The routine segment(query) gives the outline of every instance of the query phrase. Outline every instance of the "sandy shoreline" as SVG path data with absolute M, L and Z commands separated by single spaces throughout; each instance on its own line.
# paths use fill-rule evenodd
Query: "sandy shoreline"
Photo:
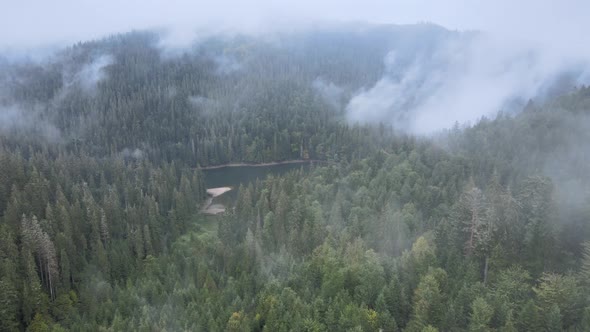
M 226 192 L 230 191 L 233 189 L 230 187 L 219 187 L 217 188 L 210 188 L 206 190 L 207 194 L 213 197 L 217 197 L 225 193 Z
M 215 198 L 233 189 L 230 187 L 219 187 L 217 188 L 208 188 L 206 191 L 209 196 L 203 205 L 201 212 L 208 215 L 215 215 L 220 214 L 225 212 L 225 207 L 221 204 L 213 203 L 214 199 Z
M 208 207 L 202 210 L 203 213 L 209 215 L 216 215 L 222 213 L 224 213 L 226 210 L 224 206 L 220 204 L 210 204 Z

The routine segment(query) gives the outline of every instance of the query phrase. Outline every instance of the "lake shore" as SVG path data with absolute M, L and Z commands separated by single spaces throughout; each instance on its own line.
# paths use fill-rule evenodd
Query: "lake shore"
M 199 169 L 204 170 L 208 170 L 219 169 L 229 167 L 259 167 L 279 165 L 287 164 L 312 163 L 316 162 L 319 163 L 329 163 L 329 161 L 320 160 L 304 159 L 299 159 L 295 160 L 291 160 L 273 162 L 261 163 L 231 163 L 211 166 L 199 167 Z
M 213 202 L 215 198 L 222 195 L 227 192 L 233 189 L 230 187 L 218 187 L 216 188 L 208 188 L 206 191 L 209 196 L 203 205 L 201 212 L 207 215 L 215 215 L 220 214 L 225 212 L 225 207 L 221 204 L 216 204 Z
M 202 210 L 202 213 L 208 215 L 215 215 L 220 214 L 225 212 L 226 210 L 224 206 L 220 204 L 209 204 L 209 206 L 208 206 Z
M 219 196 L 227 192 L 232 190 L 232 188 L 230 187 L 219 187 L 217 188 L 209 188 L 206 190 L 207 194 L 213 197 L 214 198 Z

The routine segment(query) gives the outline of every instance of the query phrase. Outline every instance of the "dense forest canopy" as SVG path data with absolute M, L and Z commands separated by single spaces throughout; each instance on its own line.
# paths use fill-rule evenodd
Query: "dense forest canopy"
M 468 42 L 478 34 L 455 32 L 431 24 L 406 25 L 349 25 L 268 36 L 225 35 L 206 38 L 188 49 L 168 53 L 156 32 L 133 32 L 73 45 L 39 61 L 0 58 L 0 331 L 534 331 L 590 331 L 590 147 L 590 89 L 564 77 L 532 101 L 517 100 L 496 115 L 420 137 L 405 128 L 427 85 L 427 77 L 418 75 L 413 97 L 386 105 L 396 119 L 363 121 L 351 116 L 359 102 L 371 96 L 386 82 L 402 81 L 417 57 L 432 57 L 425 72 L 446 68 L 445 58 L 436 57 L 443 44 Z M 291 160 L 318 160 L 309 168 L 239 186 L 235 206 L 218 216 L 206 216 L 199 212 L 207 197 L 203 167 L 235 163 L 281 162 Z M 393 68 L 388 60 L 393 51 L 396 59 Z

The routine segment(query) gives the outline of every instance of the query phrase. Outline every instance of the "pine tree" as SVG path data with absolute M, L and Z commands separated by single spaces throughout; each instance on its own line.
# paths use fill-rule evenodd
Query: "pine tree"
M 71 270 L 70 261 L 67 253 L 65 249 L 60 250 L 60 256 L 59 263 L 61 274 L 60 272 L 61 278 L 61 285 L 67 290 L 69 290 L 71 286 L 71 279 L 72 281 Z
M 491 331 L 491 328 L 489 326 L 491 319 L 493 315 L 493 308 L 481 297 L 477 297 L 472 304 L 472 311 L 470 316 L 469 325 L 469 332 L 482 332 Z
M 543 273 L 538 287 L 534 288 L 542 314 L 546 317 L 550 315 L 554 305 L 558 305 L 562 319 L 562 323 L 565 328 L 571 327 L 581 314 L 583 299 L 580 297 L 583 296 L 577 280 L 574 276 L 569 275 L 565 276 L 552 273 Z
M 518 332 L 518 331 L 512 317 L 512 314 L 509 314 L 509 316 L 506 321 L 504 325 L 498 330 L 501 332 Z
M 48 324 L 46 322 L 44 318 L 41 314 L 37 313 L 34 318 L 32 322 L 30 324 L 27 329 L 27 332 L 50 332 L 50 328 Z
M 535 332 L 541 330 L 540 317 L 538 310 L 533 300 L 529 300 L 521 309 L 518 316 L 517 322 L 517 326 L 519 331 L 528 332 Z
M 42 282 L 49 291 L 51 299 L 55 298 L 56 287 L 59 279 L 59 269 L 55 247 L 48 235 L 42 230 L 36 217 L 28 218 L 23 214 L 22 221 L 22 230 L 25 246 L 35 254 Z
M 0 280 L 0 328 L 4 331 L 19 331 L 19 321 L 18 317 L 19 309 L 19 300 L 18 295 L 19 295 L 15 286 L 7 277 L 2 277 Z
M 462 194 L 454 209 L 453 216 L 453 220 L 464 235 L 464 248 L 466 256 L 472 256 L 478 245 L 478 240 L 487 240 L 488 236 L 486 227 L 482 227 L 486 224 L 486 205 L 482 191 L 476 187 L 471 178 L 470 182 Z
M 438 282 L 433 274 L 426 274 L 421 280 L 414 294 L 413 306 L 414 310 L 411 320 L 408 325 L 408 329 L 411 331 L 419 331 L 430 324 L 438 325 L 443 309 L 442 296 Z
M 590 241 L 583 243 L 583 249 L 581 266 L 579 276 L 580 282 L 590 290 Z
M 590 329 L 590 307 L 586 307 L 583 312 L 581 321 L 580 322 L 578 325 L 578 330 L 583 331 L 589 331 Z
M 526 257 L 524 261 L 527 265 L 533 276 L 538 276 L 546 267 L 547 262 L 557 250 L 554 249 L 554 242 L 555 238 L 550 221 L 552 214 L 552 202 L 551 195 L 553 191 L 553 185 L 550 179 L 543 177 L 531 177 L 524 180 L 518 198 L 521 213 L 526 223 L 525 243 Z
M 551 308 L 547 317 L 546 318 L 546 329 L 544 329 L 548 332 L 558 332 L 562 331 L 562 319 L 560 310 L 558 305 L 554 304 Z

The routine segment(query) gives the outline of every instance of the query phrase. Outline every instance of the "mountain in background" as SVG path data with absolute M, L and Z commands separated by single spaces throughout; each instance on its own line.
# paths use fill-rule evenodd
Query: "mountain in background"
M 590 165 L 590 88 L 583 86 L 588 76 L 584 60 L 565 60 L 528 45 L 509 45 L 478 32 L 454 32 L 435 25 L 383 25 L 341 24 L 273 34 L 206 36 L 185 49 L 169 48 L 164 35 L 154 32 L 134 32 L 76 44 L 41 60 L 0 58 L 0 331 L 417 331 L 588 331 L 590 327 Z M 202 206 L 213 202 L 207 195 L 205 165 L 317 160 L 312 166 L 236 187 L 235 206 L 216 216 L 204 216 Z

